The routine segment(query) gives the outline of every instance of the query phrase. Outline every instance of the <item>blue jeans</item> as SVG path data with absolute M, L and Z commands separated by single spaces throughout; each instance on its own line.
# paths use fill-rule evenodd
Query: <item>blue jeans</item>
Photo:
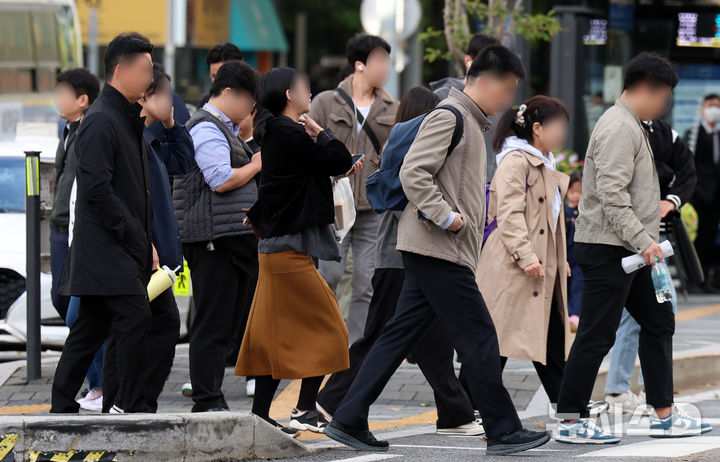
M 622 314 L 620 323 L 616 333 L 616 338 L 612 350 L 611 360 L 606 382 L 605 391 L 606 394 L 620 394 L 624 393 L 630 389 L 630 384 L 634 369 L 636 360 L 638 353 L 640 326 L 625 308 Z M 677 313 L 677 294 L 673 283 L 671 284 L 672 300 L 673 313 Z M 638 380 L 640 386 L 644 385 L 643 375 L 641 370 Z M 667 272 L 668 270 L 667 262 L 661 262 Z
M 86 376 L 91 390 L 101 388 L 102 384 L 102 373 L 104 358 L 104 343 L 98 350 L 87 372 Z M 80 297 L 71 296 L 67 312 L 66 323 L 69 328 L 77 318 L 80 304 Z

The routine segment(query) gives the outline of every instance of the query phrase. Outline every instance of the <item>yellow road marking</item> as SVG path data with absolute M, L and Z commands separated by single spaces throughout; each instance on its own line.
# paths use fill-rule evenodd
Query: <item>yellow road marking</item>
M 0 415 L 6 415 L 29 414 L 40 413 L 45 412 L 50 410 L 51 405 L 46 403 L 41 404 L 13 405 L 0 407 Z
M 678 311 L 676 315 L 676 322 L 680 322 L 692 320 L 714 315 L 720 313 L 720 304 L 711 305 L 705 306 Z

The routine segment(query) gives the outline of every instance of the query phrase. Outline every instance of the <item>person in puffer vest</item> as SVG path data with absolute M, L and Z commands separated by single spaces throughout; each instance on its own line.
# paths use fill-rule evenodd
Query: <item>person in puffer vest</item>
M 211 88 L 209 101 L 191 117 L 186 126 L 193 140 L 195 151 L 195 164 L 188 175 L 175 178 L 173 202 L 177 215 L 184 256 L 190 268 L 197 313 L 190 332 L 190 371 L 194 401 L 193 412 L 229 409 L 221 391 L 226 359 L 233 337 L 239 332 L 243 332 L 258 276 L 257 240 L 251 229 L 243 224 L 246 213 L 257 199 L 257 184 L 255 180 L 261 169 L 260 153 L 255 154 L 238 135 L 239 125 L 254 109 L 254 96 L 258 79 L 257 73 L 246 63 L 232 60 L 221 67 Z

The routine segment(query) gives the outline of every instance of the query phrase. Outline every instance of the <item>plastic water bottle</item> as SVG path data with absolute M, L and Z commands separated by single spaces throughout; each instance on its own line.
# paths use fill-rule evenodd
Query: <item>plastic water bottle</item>
M 655 263 L 652 269 L 652 281 L 654 286 L 657 302 L 662 303 L 671 301 L 670 279 L 664 265 L 660 265 L 658 257 L 655 257 Z

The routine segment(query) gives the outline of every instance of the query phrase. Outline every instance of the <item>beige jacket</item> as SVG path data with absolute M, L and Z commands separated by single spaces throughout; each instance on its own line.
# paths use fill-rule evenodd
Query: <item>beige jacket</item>
M 562 173 L 545 168 L 541 159 L 525 152 L 517 151 L 507 154 L 498 167 L 491 184 L 488 211 L 489 220 L 497 218 L 497 229 L 491 234 L 483 247 L 476 275 L 477 283 L 490 312 L 497 332 L 501 356 L 532 360 L 546 365 L 548 327 L 554 295 L 564 324 L 566 358 L 571 345 L 567 308 L 566 245 L 565 224 L 562 206 L 554 232 L 551 224 L 554 220 L 552 201 L 558 188 L 564 199 L 570 178 Z M 541 262 L 545 275 L 544 279 L 529 278 L 522 269 L 535 262 Z
M 356 209 L 360 211 L 371 210 L 366 194 L 366 179 L 380 167 L 380 157 L 363 129 L 358 134 L 356 114 L 334 89 L 319 93 L 312 101 L 310 116 L 323 128 L 330 128 L 339 140 L 343 142 L 352 154 L 362 154 L 366 155 L 362 171 L 349 178 L 353 190 Z M 380 146 L 384 146 L 393 127 L 397 110 L 399 103 L 383 89 L 379 88 L 375 92 L 375 98 L 365 122 L 370 126 L 378 139 Z M 339 84 L 339 88 L 343 89 L 348 95 L 352 96 L 352 74 Z
M 433 111 L 423 120 L 416 137 L 404 159 L 399 178 L 409 202 L 398 224 L 398 250 L 445 260 L 469 268 L 474 272 L 477 266 L 483 234 L 485 213 L 486 152 L 483 131 L 490 127 L 490 122 L 480 109 L 467 94 L 453 88 L 447 98 L 439 104 L 457 107 L 463 116 L 464 124 L 464 133 L 457 146 L 448 157 L 447 153 L 456 123 L 455 114 L 446 110 Z M 450 215 L 451 211 L 460 212 L 464 219 L 464 225 L 456 234 L 440 228 Z M 423 218 L 420 211 L 430 218 Z
M 623 101 L 619 100 L 607 110 L 598 121 L 591 135 L 584 165 L 582 198 L 579 205 L 579 215 L 576 222 L 575 242 L 592 243 L 622 246 L 638 254 L 659 240 L 660 202 L 660 189 L 654 159 L 647 135 L 638 118 Z

